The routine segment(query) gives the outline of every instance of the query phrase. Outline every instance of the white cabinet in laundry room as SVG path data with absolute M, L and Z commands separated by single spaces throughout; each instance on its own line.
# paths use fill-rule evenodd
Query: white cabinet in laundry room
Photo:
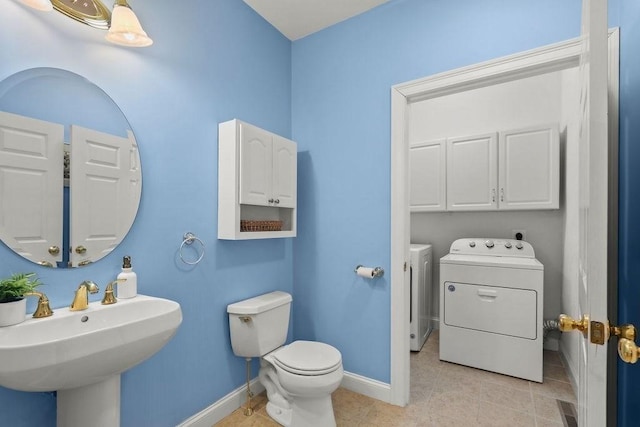
M 218 210 L 218 238 L 232 240 L 283 237 L 292 237 L 296 235 L 297 175 L 297 147 L 296 143 L 283 137 L 239 120 L 236 119 L 219 124 Z
M 499 169 L 498 173 L 499 181 L 499 209 L 519 210 L 532 209 L 559 209 L 559 176 L 560 172 L 559 157 L 559 138 L 557 125 L 549 126 L 525 128 L 499 132 Z
M 446 211 L 446 139 L 438 139 L 438 140 L 419 142 L 411 144 L 409 151 L 410 184 L 409 189 L 410 211 L 415 212 Z
M 472 211 L 497 209 L 497 183 L 498 179 L 497 168 L 497 135 L 493 133 L 453 138 L 447 138 L 447 210 L 454 211 Z
M 557 125 L 544 125 L 470 136 L 447 139 L 447 211 L 510 210 L 558 209 L 559 205 L 559 139 Z

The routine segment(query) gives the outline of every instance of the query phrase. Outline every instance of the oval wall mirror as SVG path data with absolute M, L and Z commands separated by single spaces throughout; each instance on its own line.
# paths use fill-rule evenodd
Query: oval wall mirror
M 19 72 L 0 82 L 0 238 L 4 244 L 23 257 L 40 265 L 59 268 L 83 266 L 103 258 L 121 242 L 133 224 L 140 202 L 142 179 L 139 151 L 134 135 L 126 118 L 114 101 L 100 88 L 83 77 L 68 71 L 52 68 L 35 68 Z

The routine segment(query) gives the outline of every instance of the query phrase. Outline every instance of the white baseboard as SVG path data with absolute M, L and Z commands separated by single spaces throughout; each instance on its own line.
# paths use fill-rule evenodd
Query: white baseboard
M 568 376 L 574 392 L 575 396 L 579 396 L 578 383 L 578 378 L 576 370 L 575 372 L 575 367 L 568 358 L 565 353 L 564 349 L 564 345 L 561 345 L 561 349 L 559 353 Z
M 225 418 L 243 405 L 246 399 L 246 386 L 243 385 L 225 396 L 202 411 L 192 416 L 176 427 L 210 427 Z M 256 395 L 262 393 L 265 389 L 258 379 L 254 378 L 250 384 L 252 392 Z
M 352 373 L 345 371 L 341 386 L 347 389 L 369 397 L 374 398 L 389 403 L 391 402 L 391 393 L 390 384 L 385 383 Z
M 239 408 L 245 403 L 246 395 L 246 386 L 241 386 L 208 407 L 179 424 L 177 427 L 210 427 L 225 418 Z M 382 382 L 345 371 L 341 386 L 349 390 L 386 402 L 390 402 L 390 385 Z M 256 395 L 261 393 L 266 389 L 255 377 L 251 382 L 251 390 Z

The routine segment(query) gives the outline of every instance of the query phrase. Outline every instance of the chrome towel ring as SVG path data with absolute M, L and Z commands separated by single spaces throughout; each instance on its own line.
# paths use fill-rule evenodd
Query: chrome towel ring
M 180 259 L 186 264 L 191 265 L 195 265 L 199 263 L 203 258 L 205 254 L 205 246 L 202 240 L 195 235 L 191 231 L 184 234 L 182 243 L 181 244 L 179 250 Z M 183 254 L 183 250 L 186 244 L 188 246 L 193 245 L 194 241 L 198 241 L 201 247 L 201 252 L 198 258 L 194 261 L 188 261 L 184 258 Z

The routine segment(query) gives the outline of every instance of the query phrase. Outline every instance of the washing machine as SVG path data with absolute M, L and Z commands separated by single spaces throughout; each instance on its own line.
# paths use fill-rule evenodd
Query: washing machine
M 543 264 L 536 259 L 534 249 L 528 242 L 508 239 L 464 238 L 453 242 L 447 255 L 440 259 L 440 360 L 447 361 L 542 383 L 543 373 Z
M 432 330 L 431 320 L 432 292 L 432 245 L 428 244 L 410 244 L 410 312 L 409 316 L 410 328 L 410 351 L 420 351 Z

